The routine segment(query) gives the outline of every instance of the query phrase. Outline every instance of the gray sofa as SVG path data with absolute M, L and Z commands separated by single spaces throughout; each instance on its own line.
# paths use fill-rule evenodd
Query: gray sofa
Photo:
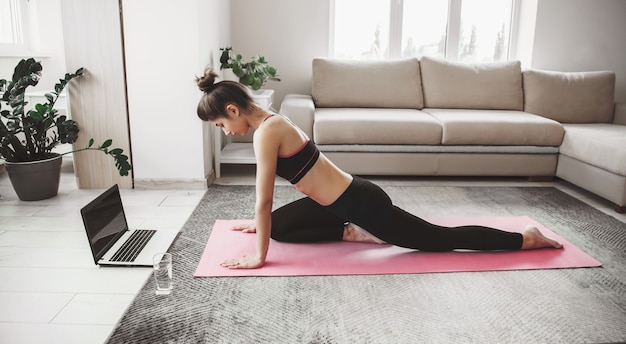
M 626 211 L 626 105 L 614 103 L 615 75 L 611 72 L 566 73 L 534 70 L 522 71 L 519 61 L 477 64 L 465 64 L 425 57 L 380 61 L 361 61 L 319 58 L 313 60 L 311 95 L 289 94 L 283 100 L 280 111 L 306 132 L 332 161 L 347 172 L 362 175 L 467 176 L 525 176 L 533 180 L 544 180 L 559 177 L 610 200 L 619 212 Z

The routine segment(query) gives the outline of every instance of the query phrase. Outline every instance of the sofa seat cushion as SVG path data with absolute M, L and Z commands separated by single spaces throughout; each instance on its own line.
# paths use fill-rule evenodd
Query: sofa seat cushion
M 548 146 L 559 146 L 563 140 L 564 130 L 561 124 L 553 120 L 520 111 L 496 110 L 436 109 L 426 108 L 422 111 L 427 112 L 441 122 L 443 129 L 442 144 L 449 145 L 525 145 Z
M 316 107 L 346 107 L 397 108 L 420 109 L 424 107 L 419 62 L 418 58 L 411 58 L 387 60 L 347 60 L 328 58 L 315 58 L 312 63 L 312 97 Z
M 615 74 L 607 71 L 570 73 L 535 70 L 527 70 L 523 72 L 524 92 L 524 111 L 556 120 L 562 123 L 608 123 L 612 121 L 614 110 Z
M 487 63 L 462 63 L 427 57 L 421 57 L 420 65 L 424 97 L 424 107 L 433 108 L 480 109 L 523 110 L 523 91 L 521 65 L 519 61 L 514 61 Z
M 584 162 L 622 176 L 626 176 L 626 126 L 613 124 L 595 123 L 597 124 L 565 124 L 565 135 L 560 149 L 560 153 Z
M 441 143 L 442 131 L 440 123 L 430 115 L 419 110 L 403 109 L 356 108 L 316 108 L 313 130 L 315 143 L 322 144 L 412 144 L 436 145 Z

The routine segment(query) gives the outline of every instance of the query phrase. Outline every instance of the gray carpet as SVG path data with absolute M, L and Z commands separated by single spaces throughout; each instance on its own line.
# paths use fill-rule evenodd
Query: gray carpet
M 601 268 L 401 275 L 289 277 L 192 278 L 215 219 L 253 219 L 254 188 L 250 186 L 226 186 L 212 185 L 170 249 L 174 257 L 174 292 L 166 297 L 155 297 L 153 282 L 149 280 L 134 301 L 111 336 L 110 343 L 605 343 L 626 341 L 626 225 L 552 187 L 384 187 L 396 204 L 421 217 L 461 216 L 508 216 L 527 215 L 543 224 L 604 264 Z M 292 187 L 277 186 L 275 207 L 300 197 Z

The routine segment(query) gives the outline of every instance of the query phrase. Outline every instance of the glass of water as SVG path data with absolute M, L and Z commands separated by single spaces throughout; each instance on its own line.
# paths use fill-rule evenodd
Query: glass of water
M 155 281 L 156 287 L 156 295 L 167 295 L 171 293 L 172 289 L 172 255 L 169 253 L 157 253 L 153 258 L 153 273 Z

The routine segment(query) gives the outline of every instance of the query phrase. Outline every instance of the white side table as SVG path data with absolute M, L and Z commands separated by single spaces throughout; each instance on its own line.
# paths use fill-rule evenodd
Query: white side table
M 252 143 L 240 142 L 232 142 L 232 138 L 225 135 L 220 127 L 214 126 L 215 166 L 216 174 L 216 178 L 220 178 L 221 174 L 221 164 L 255 164 L 256 162 Z M 270 110 L 273 100 L 274 90 L 266 90 L 253 91 L 252 97 L 256 104 L 265 110 Z

